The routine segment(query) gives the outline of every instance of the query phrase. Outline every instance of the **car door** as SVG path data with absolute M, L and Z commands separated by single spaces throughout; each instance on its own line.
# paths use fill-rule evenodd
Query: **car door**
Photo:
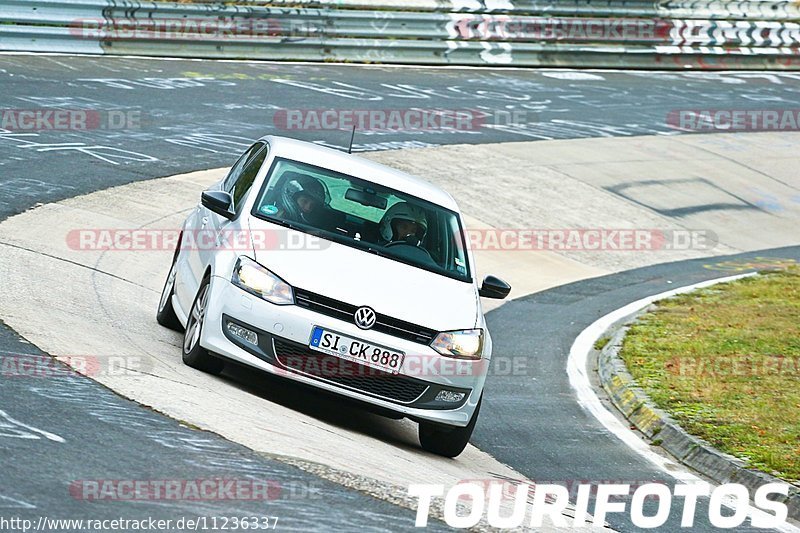
M 229 193 L 233 200 L 232 209 L 235 214 L 234 218 L 230 219 L 209 211 L 206 229 L 210 234 L 209 241 L 213 241 L 213 246 L 199 248 L 201 268 L 200 277 L 205 271 L 206 267 L 214 261 L 214 257 L 220 250 L 228 248 L 238 241 L 230 236 L 248 228 L 240 226 L 246 218 L 241 216 L 243 205 L 259 171 L 266 158 L 268 150 L 266 143 L 261 142 L 255 144 L 250 156 L 238 172 L 222 182 L 222 190 Z M 235 250 L 240 253 L 244 250 Z
M 221 228 L 227 220 L 204 207 L 199 202 L 193 213 L 189 216 L 185 225 L 182 248 L 179 258 L 175 289 L 175 293 L 182 310 L 187 311 L 191 306 L 205 271 L 211 260 L 211 256 L 216 248 L 216 239 Z M 239 179 L 258 154 L 265 152 L 265 142 L 257 142 L 247 149 L 232 167 L 224 179 L 212 186 L 208 190 L 224 190 L 230 193 L 234 190 Z

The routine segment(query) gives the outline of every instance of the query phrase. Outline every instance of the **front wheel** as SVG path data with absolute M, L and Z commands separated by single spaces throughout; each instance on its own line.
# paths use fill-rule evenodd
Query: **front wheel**
M 158 323 L 163 326 L 176 331 L 182 331 L 182 326 L 176 315 L 173 307 L 172 298 L 174 294 L 174 290 L 177 267 L 177 252 L 167 278 L 163 287 L 157 312 L 156 317 Z
M 212 355 L 199 344 L 206 314 L 210 292 L 210 280 L 207 276 L 202 282 L 194 301 L 187 323 L 183 345 L 183 362 L 190 367 L 215 375 L 221 373 L 225 365 L 224 361 Z
M 481 397 L 467 427 L 446 427 L 439 424 L 427 422 L 420 422 L 419 427 L 419 438 L 422 448 L 429 452 L 446 457 L 452 458 L 457 456 L 464 450 L 470 439 L 476 425 L 482 401 Z

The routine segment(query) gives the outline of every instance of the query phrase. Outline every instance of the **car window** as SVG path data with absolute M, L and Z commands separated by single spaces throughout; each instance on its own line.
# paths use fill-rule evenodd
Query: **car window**
M 222 189 L 227 192 L 232 194 L 233 187 L 241 174 L 244 168 L 250 160 L 264 144 L 260 142 L 257 142 L 247 149 L 231 168 L 224 180 L 222 185 Z
M 231 193 L 233 200 L 233 206 L 234 212 L 237 212 L 240 205 L 243 202 L 268 154 L 268 147 L 262 144 L 262 148 L 246 163 L 234 184 Z
M 253 209 L 254 215 L 332 240 L 356 248 L 464 281 L 471 281 L 462 226 L 458 215 L 448 209 L 393 189 L 351 176 L 320 167 L 283 158 L 275 158 Z

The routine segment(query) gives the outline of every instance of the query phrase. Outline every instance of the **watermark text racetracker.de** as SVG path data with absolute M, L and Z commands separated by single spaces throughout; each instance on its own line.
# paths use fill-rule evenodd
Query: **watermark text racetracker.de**
M 301 130 L 308 131 L 331 130 L 350 130 L 354 128 L 359 131 L 433 131 L 437 130 L 460 131 L 476 131 L 483 127 L 487 114 L 476 110 L 460 109 L 427 109 L 419 108 L 397 109 L 358 109 L 329 108 L 325 109 L 288 109 L 276 111 L 273 117 L 274 126 L 282 130 Z
M 436 355 L 406 353 L 403 359 L 402 369 L 403 375 L 425 379 L 431 377 L 447 377 L 453 379 L 455 384 L 459 378 L 469 378 L 478 376 L 509 377 L 529 376 L 536 372 L 535 366 L 530 364 L 530 357 L 525 355 L 509 356 L 494 354 L 491 359 L 467 360 L 441 357 Z M 293 355 L 284 356 L 282 360 L 284 368 L 276 368 L 276 373 L 291 376 L 297 373 L 308 374 L 323 378 L 373 378 L 383 381 L 396 376 L 363 364 L 357 364 L 346 358 L 347 354 L 343 352 L 342 357 L 327 355 L 323 356 Z M 350 355 L 356 356 L 352 351 Z
M 670 359 L 665 363 L 666 370 L 675 375 L 686 376 L 706 377 L 710 378 L 728 376 L 748 377 L 757 376 L 794 376 L 800 379 L 800 357 L 774 354 L 765 356 L 744 354 L 723 357 L 677 356 Z
M 676 250 L 711 250 L 718 244 L 718 236 L 710 230 L 680 229 L 656 229 L 636 228 L 630 229 L 596 228 L 539 229 L 533 228 L 522 229 L 493 229 L 467 230 L 467 237 L 473 250 L 488 251 L 633 251 L 640 252 Z
M 26 533 L 31 531 L 46 532 L 85 531 L 89 532 L 112 531 L 216 531 L 275 530 L 280 519 L 276 516 L 200 516 L 165 519 L 151 517 L 135 518 L 71 518 L 40 516 L 36 519 L 25 518 L 16 516 L 8 517 L 0 515 L 0 531 Z
M 591 17 L 587 18 L 567 17 L 543 17 L 472 15 L 466 15 L 452 22 L 456 37 L 464 39 L 530 40 L 545 41 L 603 41 L 616 42 L 621 40 L 645 42 L 662 40 L 669 36 L 671 25 L 668 21 L 660 19 L 630 18 L 609 18 Z
M 752 495 L 746 486 L 735 483 L 728 483 L 712 488 L 708 483 L 676 484 L 672 487 L 663 483 L 582 483 L 568 487 L 566 483 L 518 483 L 509 491 L 508 483 L 502 480 L 489 484 L 467 480 L 446 489 L 442 484 L 411 484 L 407 493 L 417 500 L 415 526 L 426 527 L 434 498 L 444 498 L 443 512 L 445 523 L 454 528 L 470 528 L 485 520 L 491 527 L 502 529 L 525 527 L 538 528 L 551 525 L 566 528 L 603 527 L 609 514 L 624 513 L 636 527 L 646 529 L 664 527 L 672 512 L 679 512 L 681 529 L 694 527 L 701 509 L 708 514 L 702 518 L 718 528 L 729 529 L 741 527 L 749 516 L 751 525 L 757 528 L 774 528 L 785 524 L 788 516 L 788 507 L 779 498 L 788 494 L 789 486 L 785 483 L 768 483 L 761 486 Z M 568 511 L 571 489 L 575 491 L 574 512 Z M 697 505 L 700 498 L 708 498 L 708 506 Z
M 61 355 L 57 356 L 43 355 L 0 353 L 0 378 L 40 378 L 49 379 L 81 376 L 98 377 L 140 376 L 144 373 L 153 371 L 153 358 L 136 355 Z
M 432 108 L 408 107 L 410 108 L 293 108 L 276 110 L 273 116 L 273 124 L 277 129 L 287 131 L 350 131 L 354 129 L 361 133 L 382 134 L 403 133 L 478 133 L 485 129 L 520 129 L 533 128 L 544 120 L 538 111 L 523 109 L 506 109 Z
M 658 229 L 573 228 L 563 229 L 509 228 L 467 230 L 465 237 L 474 251 L 550 251 L 573 252 L 648 252 L 678 250 L 711 250 L 718 245 L 717 235 L 710 230 L 678 229 L 667 230 Z M 139 228 L 88 228 L 70 230 L 65 238 L 69 249 L 83 251 L 174 251 L 177 247 L 181 250 L 226 250 L 247 252 L 255 250 L 275 250 L 318 251 L 328 248 L 330 241 L 315 235 L 283 228 L 263 230 L 251 230 L 207 229 L 184 231 L 173 229 Z M 355 235 L 353 240 L 361 240 L 361 235 Z
M 68 489 L 71 497 L 77 500 L 129 502 L 142 501 L 259 501 L 317 499 L 322 498 L 322 484 L 315 482 L 283 482 L 271 479 L 243 478 L 203 478 L 201 479 L 104 479 L 76 480 L 71 482 Z
M 313 27 L 300 24 L 289 24 L 274 18 L 255 17 L 251 18 L 201 18 L 181 17 L 143 18 L 119 18 L 112 20 L 97 18 L 77 18 L 71 21 L 69 25 L 71 36 L 82 39 L 107 41 L 137 39 L 170 40 L 186 39 L 191 40 L 215 39 L 238 40 L 263 39 L 269 37 L 284 35 L 312 34 Z
M 800 108 L 781 108 L 779 109 L 680 109 L 672 110 L 667 114 L 666 123 L 668 127 L 683 131 L 800 131 Z
M 264 230 L 218 230 L 206 229 L 186 231 L 171 229 L 141 229 L 111 228 L 101 229 L 92 228 L 70 230 L 66 237 L 66 243 L 69 249 L 79 251 L 173 251 L 177 248 L 183 251 L 192 250 L 225 250 L 245 252 L 256 250 L 321 250 L 328 247 L 329 242 L 314 235 L 284 229 Z
M 127 110 L 119 109 L 105 110 L 83 109 L 49 108 L 35 108 L 31 109 L 0 109 L 0 129 L 14 132 L 59 131 L 122 130 L 140 129 L 142 118 L 140 110 Z

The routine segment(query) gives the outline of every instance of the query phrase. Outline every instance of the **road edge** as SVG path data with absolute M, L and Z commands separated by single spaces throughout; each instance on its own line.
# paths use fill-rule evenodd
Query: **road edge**
M 610 339 L 597 353 L 597 369 L 600 384 L 614 406 L 636 429 L 649 439 L 651 445 L 660 447 L 678 462 L 700 473 L 718 483 L 740 483 L 752 492 L 765 483 L 789 484 L 789 491 L 786 497 L 781 496 L 775 499 L 787 505 L 789 518 L 800 522 L 800 487 L 759 470 L 748 468 L 743 460 L 718 450 L 703 439 L 689 434 L 664 411 L 658 408 L 629 372 L 619 353 L 630 325 L 654 305 L 648 302 L 632 314 L 610 326 L 598 339 Z M 727 282 L 730 278 L 722 278 L 716 282 Z

